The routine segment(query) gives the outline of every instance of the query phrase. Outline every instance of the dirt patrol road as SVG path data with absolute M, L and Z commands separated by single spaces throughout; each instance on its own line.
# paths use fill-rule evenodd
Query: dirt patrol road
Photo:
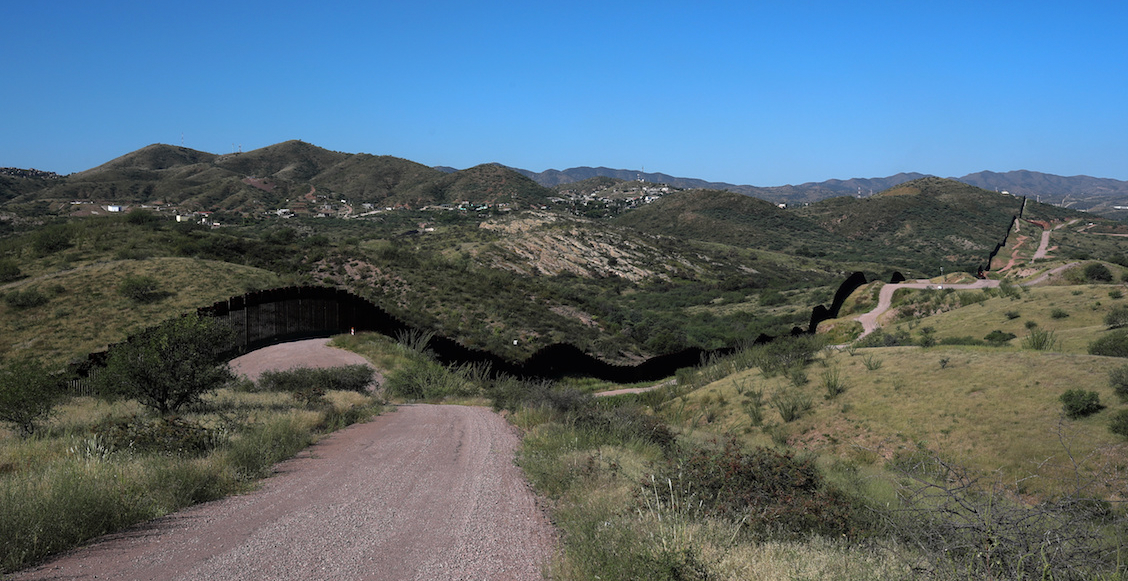
M 519 438 L 513 427 L 489 408 L 407 404 L 365 423 L 336 432 L 284 464 L 253 493 L 203 504 L 106 537 L 41 565 L 12 575 L 12 579 L 244 580 L 249 579 L 305 580 L 310 579 L 431 580 L 480 579 L 503 580 L 540 580 L 555 551 L 555 534 L 513 459 Z

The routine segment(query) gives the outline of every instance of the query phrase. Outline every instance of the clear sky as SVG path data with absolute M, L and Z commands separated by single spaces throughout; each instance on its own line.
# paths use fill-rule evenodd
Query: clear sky
M 152 143 L 174 144 L 214 153 L 248 150 L 295 138 L 337 151 L 397 156 L 426 164 L 463 168 L 492 161 L 535 171 L 594 165 L 761 186 L 918 172 L 955 177 L 978 171 L 1027 170 L 1128 180 L 1128 4 L 1122 0 L 871 2 L 805 1 L 464 1 L 328 2 L 292 1 L 94 2 L 85 0 L 3 3 L 0 165 L 68 173 L 87 169 Z

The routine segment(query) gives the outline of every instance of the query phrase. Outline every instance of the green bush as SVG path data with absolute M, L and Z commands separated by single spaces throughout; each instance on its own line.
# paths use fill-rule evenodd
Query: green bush
M 234 332 L 230 327 L 215 320 L 194 314 L 167 321 L 132 338 L 127 342 L 115 346 L 110 350 L 104 372 L 97 374 L 96 383 L 99 392 L 105 396 L 122 396 L 136 399 L 142 404 L 166 415 L 185 405 L 198 402 L 202 396 L 234 380 L 234 376 L 221 356 L 234 345 Z
M 984 340 L 994 346 L 1000 346 L 1017 337 L 1012 333 L 1006 333 L 999 330 L 994 330 L 983 338 Z
M 22 278 L 23 275 L 16 261 L 11 259 L 0 259 L 0 283 L 13 281 Z
M 362 364 L 325 368 L 316 368 L 300 367 L 287 370 L 271 370 L 263 372 L 258 381 L 257 388 L 266 391 L 279 391 L 298 392 L 312 388 L 324 392 L 336 390 L 364 393 L 372 383 L 375 372 L 370 366 Z
M 1093 282 L 1111 282 L 1113 278 L 1112 274 L 1105 264 L 1097 263 L 1091 263 L 1085 267 L 1084 272 L 1086 280 Z
M 34 433 L 40 421 L 48 416 L 57 402 L 64 396 L 60 378 L 49 373 L 39 361 L 29 358 L 8 361 L 0 370 L 0 421 L 8 422 L 16 426 L 23 435 L 28 436 Z
M 1109 428 L 1110 432 L 1121 436 L 1128 437 L 1128 409 L 1118 411 L 1118 412 L 1113 415 L 1110 421 Z
M 1055 319 L 1060 319 L 1069 317 L 1069 313 L 1063 309 L 1059 308 L 1053 308 L 1050 313 L 1051 317 Z
M 30 288 L 23 291 L 13 291 L 5 295 L 5 302 L 9 307 L 22 310 L 36 307 L 45 304 L 49 301 L 49 297 L 42 293 L 37 288 Z
M 116 449 L 177 455 L 202 455 L 223 444 L 225 440 L 216 432 L 198 424 L 184 419 L 175 417 L 150 419 L 133 416 L 128 418 L 108 419 L 94 426 L 91 431 L 106 446 L 111 450 Z
M 1128 306 L 1118 305 L 1111 308 L 1104 318 L 1104 322 L 1109 330 L 1128 326 Z
M 1088 353 L 1092 355 L 1120 357 L 1128 357 L 1128 329 L 1118 329 L 1109 332 L 1090 343 L 1088 347 Z
M 119 293 L 123 296 L 138 303 L 147 303 L 154 302 L 166 297 L 169 293 L 160 291 L 159 282 L 154 278 L 149 276 L 131 275 L 125 278 L 118 288 Z
M 1077 389 L 1065 391 L 1059 398 L 1063 405 L 1063 412 L 1069 417 L 1074 419 L 1090 415 L 1099 411 L 1104 408 L 1099 401 L 1099 394 L 1094 391 L 1088 391 Z
M 1110 386 L 1120 399 L 1124 402 L 1128 402 L 1128 364 L 1111 370 L 1109 373 L 1109 382 Z

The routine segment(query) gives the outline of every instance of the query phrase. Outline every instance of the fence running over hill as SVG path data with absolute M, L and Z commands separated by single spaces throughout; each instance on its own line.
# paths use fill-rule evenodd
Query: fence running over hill
M 287 287 L 239 295 L 196 310 L 200 315 L 218 318 L 236 330 L 236 346 L 230 357 L 272 344 L 306 338 L 325 337 L 352 331 L 372 331 L 394 338 L 417 331 L 368 300 L 344 290 L 326 287 Z M 603 361 L 571 345 L 557 344 L 546 346 L 523 362 L 508 361 L 495 354 L 465 347 L 452 339 L 435 335 L 426 346 L 440 363 L 447 364 L 486 363 L 493 372 L 533 378 L 552 378 L 568 375 L 588 376 L 621 383 L 632 383 L 659 380 L 673 375 L 678 369 L 697 365 L 711 355 L 722 355 L 736 351 L 736 346 L 710 351 L 694 348 L 655 357 L 634 366 L 613 365 Z M 867 280 L 861 272 L 855 272 L 839 288 L 829 309 L 821 305 L 814 308 L 808 330 L 793 328 L 792 334 L 813 333 L 821 321 L 836 317 L 844 299 Z M 75 375 L 71 388 L 74 394 L 91 395 L 94 378 L 107 359 L 108 350 L 90 354 L 86 359 L 71 367 Z M 769 342 L 774 338 L 762 335 L 755 342 Z

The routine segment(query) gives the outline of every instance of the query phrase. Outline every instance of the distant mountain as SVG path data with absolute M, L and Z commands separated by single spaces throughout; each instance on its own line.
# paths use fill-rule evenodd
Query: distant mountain
M 663 173 L 651 173 L 602 167 L 579 167 L 563 170 L 549 170 L 538 172 L 514 168 L 518 172 L 547 187 L 556 187 L 596 177 L 607 177 L 625 180 L 640 180 L 653 183 L 663 183 L 683 189 L 702 189 L 725 190 L 756 197 L 778 203 L 793 203 L 813 202 L 828 198 L 849 195 L 865 197 L 926 176 L 926 174 L 911 172 L 880 178 L 856 178 L 770 187 L 734 184 L 671 176 Z M 1084 176 L 1066 177 L 1023 170 L 1000 173 L 984 171 L 952 179 L 987 190 L 1004 191 L 1017 195 L 1035 198 L 1047 203 L 1066 204 L 1073 208 L 1094 211 L 1110 210 L 1112 205 L 1128 205 L 1128 181 Z
M 0 177 L 0 202 L 23 203 L 50 201 L 92 200 L 125 204 L 172 203 L 190 209 L 254 212 L 283 208 L 304 197 L 306 205 L 316 202 L 316 196 L 345 199 L 353 203 L 373 203 L 383 206 L 401 205 L 410 207 L 462 201 L 543 204 L 553 192 L 511 169 L 491 163 L 460 171 L 444 171 L 396 157 L 334 152 L 300 141 L 288 141 L 243 153 L 219 155 L 165 144 L 152 144 L 88 170 L 55 179 L 29 178 L 14 170 Z

